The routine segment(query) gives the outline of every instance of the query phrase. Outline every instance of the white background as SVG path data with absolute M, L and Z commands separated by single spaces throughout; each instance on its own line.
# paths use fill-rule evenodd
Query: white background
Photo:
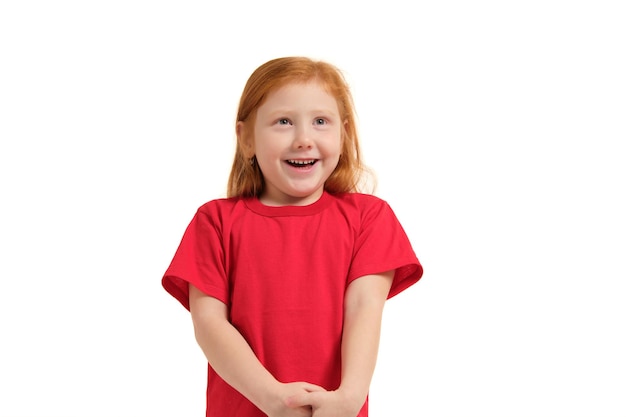
M 282 55 L 305 55 L 330 61 L 343 69 L 354 91 L 366 162 L 378 173 L 378 195 L 389 202 L 404 225 L 426 270 L 422 281 L 387 304 L 379 363 L 371 389 L 371 416 L 485 417 L 626 416 L 625 260 L 626 18 L 617 1 L 466 1 L 408 2 L 274 1 L 2 1 L 0 8 L 0 281 L 0 417 L 54 417 L 203 416 L 206 369 L 186 311 L 161 288 L 161 278 L 193 213 L 202 202 L 224 195 L 234 144 L 233 126 L 237 102 L 246 79 L 259 64 Z

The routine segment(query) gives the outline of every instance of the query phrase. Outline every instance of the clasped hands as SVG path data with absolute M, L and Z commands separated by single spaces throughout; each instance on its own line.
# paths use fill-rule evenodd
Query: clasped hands
M 322 387 L 312 384 L 304 382 L 294 382 L 292 383 L 282 383 L 279 395 L 280 401 L 271 414 L 268 414 L 269 417 L 356 417 L 362 407 L 364 402 L 356 398 L 352 397 L 344 390 L 340 389 L 332 391 L 328 391 Z

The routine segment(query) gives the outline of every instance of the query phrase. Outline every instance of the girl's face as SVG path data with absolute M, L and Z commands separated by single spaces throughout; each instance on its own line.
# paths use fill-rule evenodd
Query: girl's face
M 320 83 L 314 82 L 289 84 L 271 93 L 257 111 L 254 127 L 254 152 L 265 181 L 265 188 L 259 199 L 266 205 L 305 205 L 312 204 L 320 198 L 323 192 L 325 182 L 337 166 L 341 151 L 341 130 L 342 124 L 336 100 L 332 95 L 328 94 Z

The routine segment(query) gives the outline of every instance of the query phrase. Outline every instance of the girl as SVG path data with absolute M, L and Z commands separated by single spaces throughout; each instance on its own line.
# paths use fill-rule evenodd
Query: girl
M 326 417 L 366 417 L 368 391 L 376 360 L 384 301 L 420 280 L 422 268 L 405 233 L 390 207 L 377 197 L 357 192 L 363 172 L 351 95 L 341 72 L 330 64 L 299 57 L 273 59 L 259 67 L 250 77 L 241 96 L 236 124 L 237 146 L 228 186 L 228 198 L 210 201 L 199 208 L 189 225 L 161 284 L 190 311 L 197 341 L 208 361 L 207 417 Z

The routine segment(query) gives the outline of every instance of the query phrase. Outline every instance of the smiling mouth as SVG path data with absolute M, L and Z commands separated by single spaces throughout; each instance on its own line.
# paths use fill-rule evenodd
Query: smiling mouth
M 316 159 L 311 159 L 307 160 L 286 160 L 286 162 L 290 165 L 294 167 L 300 168 L 304 168 L 313 166 L 318 160 Z

